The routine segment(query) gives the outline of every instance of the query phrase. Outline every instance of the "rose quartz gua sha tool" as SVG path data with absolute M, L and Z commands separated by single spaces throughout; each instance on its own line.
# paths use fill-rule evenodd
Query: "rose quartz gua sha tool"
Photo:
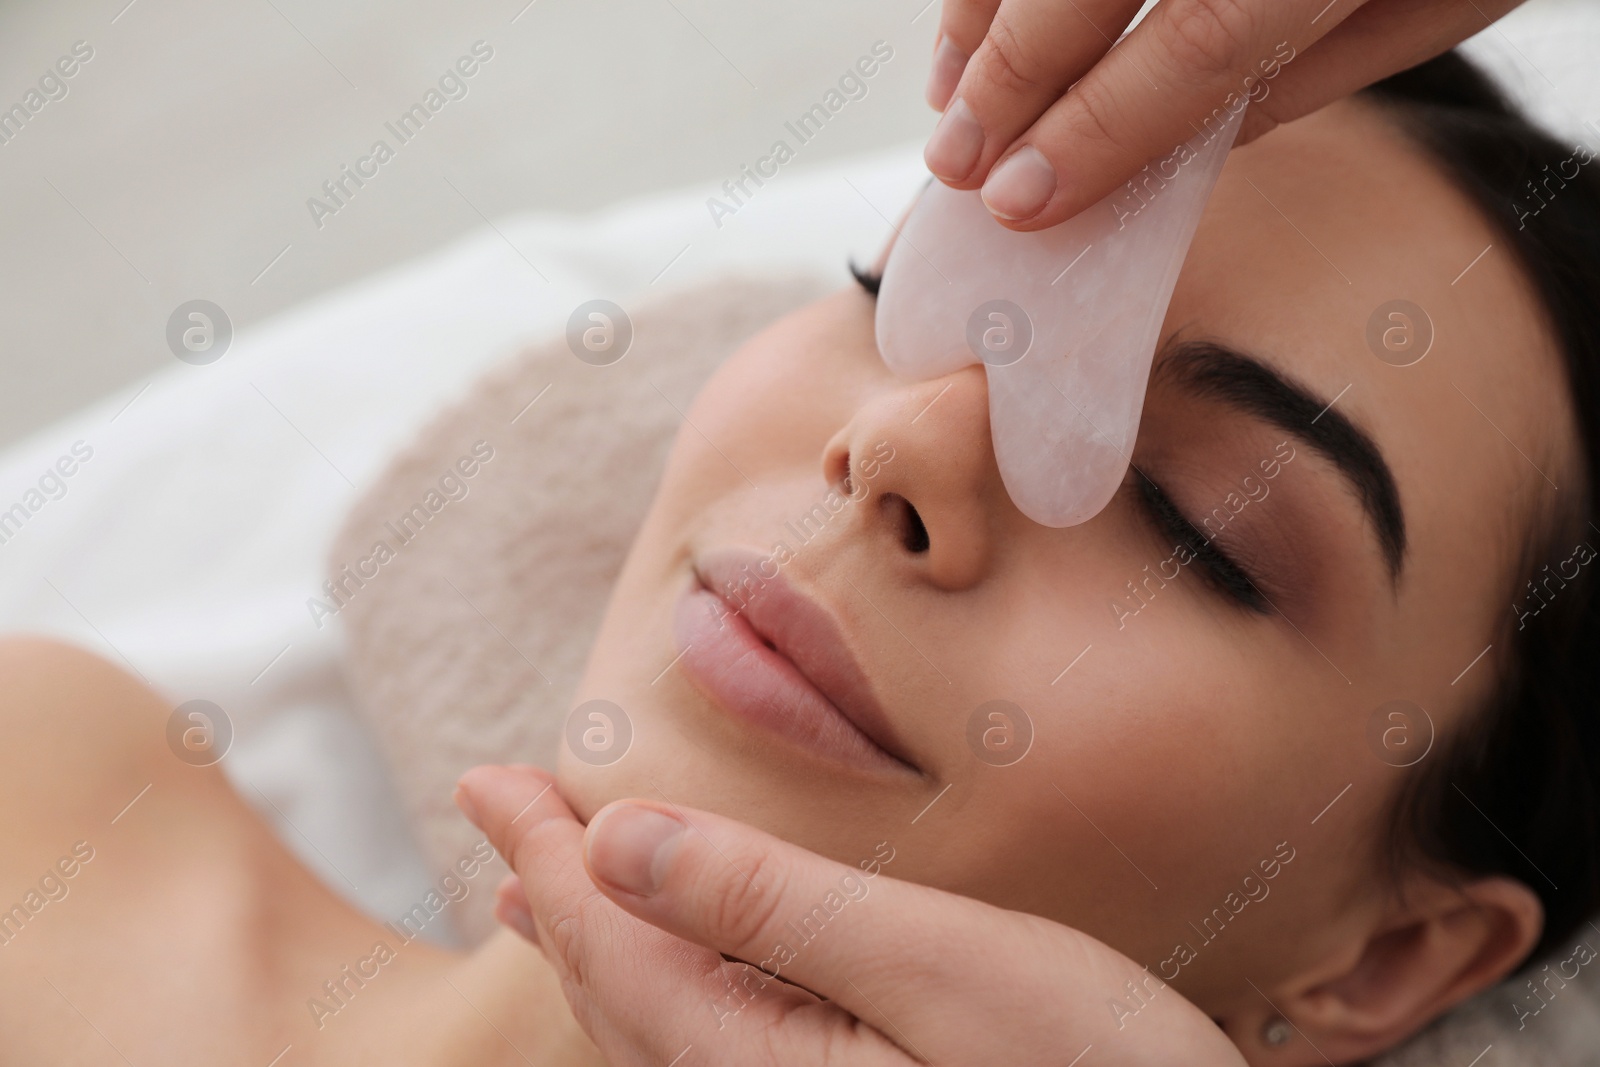
M 877 303 L 875 329 L 878 348 L 891 370 L 902 377 L 927 380 L 979 362 L 985 365 L 993 447 L 1006 492 L 1025 516 L 1047 527 L 1067 527 L 1092 519 L 1110 501 L 1127 471 L 1160 330 L 1183 260 L 1241 121 L 1243 108 L 1138 173 L 1132 182 L 1063 223 L 1039 232 L 1013 232 L 1001 226 L 983 205 L 978 191 L 958 191 L 933 181 L 910 211 L 885 262 Z

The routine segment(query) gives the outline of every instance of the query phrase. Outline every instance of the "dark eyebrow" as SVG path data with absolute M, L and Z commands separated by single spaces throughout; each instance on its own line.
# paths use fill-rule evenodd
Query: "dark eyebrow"
M 1399 578 L 1407 545 L 1404 516 L 1393 474 L 1371 437 L 1303 386 L 1263 362 L 1212 341 L 1184 341 L 1170 345 L 1157 365 L 1157 375 L 1171 378 L 1192 393 L 1214 398 L 1290 433 L 1333 463 L 1353 487 L 1377 535 L 1393 582 Z

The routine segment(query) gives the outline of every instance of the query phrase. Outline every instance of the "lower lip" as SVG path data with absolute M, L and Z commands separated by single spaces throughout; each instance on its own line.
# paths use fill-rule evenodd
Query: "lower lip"
M 875 770 L 903 769 L 903 765 L 881 749 L 863 733 L 785 657 L 767 645 L 742 616 L 732 612 L 719 597 L 694 582 L 679 597 L 675 606 L 674 633 L 680 652 L 679 664 L 697 689 L 734 716 L 832 760 Z

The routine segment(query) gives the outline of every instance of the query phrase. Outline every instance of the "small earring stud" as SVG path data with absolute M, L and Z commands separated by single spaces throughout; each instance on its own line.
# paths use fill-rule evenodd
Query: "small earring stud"
M 1287 1042 L 1291 1034 L 1291 1027 L 1288 1021 L 1280 1016 L 1275 1016 L 1264 1025 L 1262 1031 L 1262 1042 L 1269 1047 L 1276 1047 L 1281 1046 Z

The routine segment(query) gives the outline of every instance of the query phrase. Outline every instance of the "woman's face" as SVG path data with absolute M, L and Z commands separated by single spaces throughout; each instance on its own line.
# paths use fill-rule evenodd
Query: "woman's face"
M 777 321 L 722 366 L 689 410 L 651 510 L 616 587 L 578 697 L 617 703 L 633 725 L 631 749 L 615 764 L 595 767 L 563 751 L 561 784 L 583 818 L 617 796 L 645 796 L 728 814 L 851 865 L 893 853 L 885 873 L 1067 922 L 1149 965 L 1213 1013 L 1344 945 L 1391 906 L 1376 873 L 1386 805 L 1421 764 L 1396 768 L 1428 747 L 1428 722 L 1387 718 L 1386 702 L 1411 701 L 1443 736 L 1492 681 L 1513 596 L 1511 571 L 1532 515 L 1551 502 L 1574 454 L 1556 351 L 1510 256 L 1484 221 L 1369 105 L 1345 102 L 1235 152 L 1208 206 L 1172 299 L 1127 482 L 1101 515 L 1075 528 L 1047 529 L 1023 517 L 1007 497 L 993 457 L 982 368 L 915 383 L 892 376 L 874 348 L 874 299 L 853 287 Z M 1399 368 L 1368 347 L 1369 319 L 1395 299 L 1424 308 L 1434 336 L 1425 359 Z

